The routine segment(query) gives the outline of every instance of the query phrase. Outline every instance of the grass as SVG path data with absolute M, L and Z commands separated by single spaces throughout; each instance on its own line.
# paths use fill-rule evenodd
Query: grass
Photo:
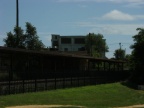
M 126 106 L 138 104 L 144 104 L 144 91 L 140 91 L 128 88 L 129 87 L 124 86 L 119 83 L 115 83 L 111 84 L 105 84 L 94 86 L 88 86 L 76 88 L 62 89 L 55 90 L 51 91 L 40 92 L 32 93 L 18 94 L 14 95 L 0 96 L 0 108 L 5 108 L 6 106 L 25 105 L 33 105 L 31 104 L 37 105 L 35 104 L 42 105 L 56 104 L 69 105 L 76 105 L 85 106 L 88 108 L 110 108 L 118 106 Z

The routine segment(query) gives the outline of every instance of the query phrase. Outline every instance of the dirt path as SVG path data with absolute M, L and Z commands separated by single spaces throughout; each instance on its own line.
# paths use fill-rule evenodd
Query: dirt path
M 77 108 L 87 108 L 83 106 L 79 106 L 69 105 L 26 105 L 24 106 L 17 106 L 5 107 L 8 108 L 62 108 L 60 107 L 65 108 L 72 108 L 70 107 Z
M 70 107 L 75 108 L 87 108 L 83 106 L 79 106 L 67 105 L 26 105 L 24 106 L 17 106 L 5 107 L 8 108 L 62 108 L 60 107 L 65 108 L 72 108 Z M 113 107 L 116 108 L 144 108 L 144 104 L 142 105 L 135 105 L 131 106 L 119 107 Z
M 142 105 L 135 105 L 131 106 L 119 107 L 114 107 L 117 108 L 144 108 L 144 104 Z

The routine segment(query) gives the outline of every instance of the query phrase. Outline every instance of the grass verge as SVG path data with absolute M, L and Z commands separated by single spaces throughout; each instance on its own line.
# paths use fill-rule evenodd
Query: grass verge
M 4 108 L 7 106 L 26 105 L 49 105 L 53 104 L 72 105 L 76 105 L 85 106 L 88 108 L 107 108 L 119 106 L 126 106 L 138 104 L 144 104 L 144 91 L 140 91 L 128 88 L 129 87 L 124 86 L 119 83 L 114 83 L 110 84 L 105 84 L 93 86 L 88 86 L 76 88 L 63 89 L 59 89 L 57 90 L 40 92 L 32 93 L 18 94 L 14 95 L 0 96 L 0 108 Z

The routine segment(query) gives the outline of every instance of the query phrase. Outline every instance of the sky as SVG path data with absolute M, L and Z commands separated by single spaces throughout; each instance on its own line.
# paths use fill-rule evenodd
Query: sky
M 115 50 L 120 48 L 120 42 L 121 44 L 121 48 L 125 50 L 127 54 L 131 54 L 130 45 L 135 44 L 132 37 L 138 33 L 137 28 L 144 28 L 144 0 L 19 0 L 19 26 L 25 30 L 25 26 L 26 22 L 30 22 L 34 26 L 36 27 L 39 38 L 44 43 L 46 47 L 51 47 L 51 34 L 58 34 L 63 36 L 80 35 L 86 35 L 89 33 L 93 33 L 97 34 L 99 33 L 103 35 L 109 48 L 109 52 L 105 54 L 109 58 L 114 57 L 113 54 Z M 16 0 L 0 0 L 0 46 L 4 45 L 3 39 L 7 37 L 7 32 L 13 32 L 13 29 L 16 24 Z

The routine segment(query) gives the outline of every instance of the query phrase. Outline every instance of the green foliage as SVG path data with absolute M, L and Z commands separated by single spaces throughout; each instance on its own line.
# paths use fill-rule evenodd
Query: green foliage
M 19 27 L 15 27 L 13 31 L 15 33 L 9 32 L 8 31 L 7 36 L 3 41 L 5 42 L 5 46 L 9 47 L 18 48 L 25 48 L 24 39 L 25 41 L 25 36 L 23 34 L 23 30 Z
M 5 46 L 7 47 L 18 48 L 26 49 L 35 50 L 39 50 L 45 47 L 44 46 L 44 45 L 41 41 L 37 35 L 37 32 L 35 27 L 30 24 L 32 23 L 26 22 L 26 30 L 25 34 L 23 29 L 20 28 L 22 27 L 15 27 L 13 33 L 12 32 L 8 32 L 7 35 L 7 37 L 3 40 L 5 43 L 4 47 Z
M 125 58 L 125 50 L 121 49 L 116 49 L 114 53 L 115 59 L 120 60 L 124 60 Z
M 108 51 L 108 47 L 106 43 L 105 39 L 102 38 L 104 38 L 102 34 L 98 34 L 90 33 L 86 36 L 86 46 L 85 44 L 86 48 L 86 49 L 89 55 L 90 53 L 91 56 L 98 57 L 102 57 L 106 51 L 107 53 Z
M 134 36 L 133 35 L 134 43 L 131 47 L 131 49 L 133 49 L 132 53 L 133 57 L 133 59 L 135 62 L 136 68 L 139 69 L 140 68 L 144 70 L 144 61 L 143 63 L 144 59 L 144 28 L 138 28 L 136 29 L 140 32 Z
M 134 61 L 132 59 L 132 55 L 130 54 L 126 54 L 125 59 L 123 59 L 127 62 L 124 64 L 125 68 L 130 70 L 131 73 L 133 69 L 134 71 Z
M 114 83 L 112 84 L 106 84 L 94 86 L 89 86 L 83 87 L 58 90 L 41 92 L 33 93 L 29 93 L 13 95 L 3 96 L 0 97 L 0 108 L 4 108 L 7 106 L 26 105 L 49 105 L 53 104 L 58 105 L 77 105 L 84 106 L 88 108 L 111 108 L 116 107 L 133 105 L 138 104 L 144 104 L 144 92 L 131 89 L 124 86 L 119 83 Z
M 133 37 L 134 43 L 131 47 L 131 49 L 133 49 L 132 54 L 133 68 L 134 66 L 135 70 L 133 74 L 133 78 L 132 76 L 133 81 L 139 84 L 144 84 L 144 28 L 137 28 L 138 34 L 134 35 Z

